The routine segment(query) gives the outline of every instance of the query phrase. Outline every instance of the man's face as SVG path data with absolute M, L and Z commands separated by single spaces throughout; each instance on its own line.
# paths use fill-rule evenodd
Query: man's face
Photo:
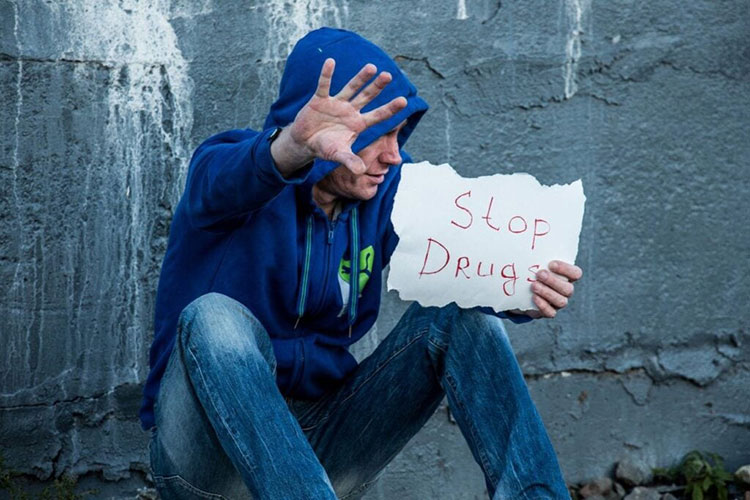
M 323 179 L 317 183 L 317 188 L 322 191 L 337 198 L 347 198 L 365 201 L 374 197 L 387 172 L 392 165 L 399 165 L 402 161 L 397 140 L 398 134 L 406 123 L 405 120 L 394 129 L 380 137 L 357 153 L 367 167 L 363 174 L 355 174 L 343 165 L 338 166 Z

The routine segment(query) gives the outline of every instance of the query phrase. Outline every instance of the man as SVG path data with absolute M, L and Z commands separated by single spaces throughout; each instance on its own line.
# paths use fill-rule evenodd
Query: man
M 144 429 L 153 429 L 150 451 L 153 476 L 162 498 L 214 498 L 309 499 L 349 498 L 361 494 L 428 419 L 446 394 L 459 426 L 486 478 L 488 492 L 495 498 L 569 498 L 555 455 L 529 394 L 499 318 L 474 310 L 412 306 L 387 338 L 359 366 L 347 349 L 372 327 L 379 309 L 382 270 L 398 242 L 389 219 L 405 153 L 401 149 L 428 106 L 394 62 L 379 48 L 352 32 L 322 28 L 299 40 L 287 61 L 278 99 L 272 106 L 263 131 L 235 130 L 216 135 L 200 145 L 192 159 L 185 190 L 174 216 L 158 289 L 151 367 L 140 415 Z M 534 298 L 542 314 L 550 317 L 568 301 L 581 269 L 564 263 L 554 263 L 549 271 L 539 272 Z M 511 314 L 515 321 L 529 318 Z

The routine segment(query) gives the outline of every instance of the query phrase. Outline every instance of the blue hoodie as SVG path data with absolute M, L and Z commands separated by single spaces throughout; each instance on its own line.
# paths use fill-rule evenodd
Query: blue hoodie
M 277 383 L 282 395 L 313 400 L 340 383 L 358 365 L 346 347 L 360 339 L 374 324 L 380 305 L 381 273 L 398 241 L 389 220 L 400 171 L 398 167 L 391 167 L 374 198 L 366 202 L 348 201 L 334 223 L 312 201 L 312 186 L 338 165 L 321 159 L 289 179 L 282 178 L 270 155 L 269 134 L 278 126 L 288 125 L 314 93 L 324 60 L 331 57 L 337 60 L 330 91 L 333 96 L 369 61 L 393 76 L 392 82 L 361 112 L 366 112 L 399 96 L 407 97 L 407 106 L 393 117 L 362 132 L 351 148 L 356 153 L 406 119 L 397 139 L 402 147 L 428 107 L 396 64 L 378 47 L 353 32 L 326 28 L 313 31 L 299 41 L 288 58 L 278 97 L 265 120 L 264 131 L 233 130 L 214 135 L 199 146 L 191 159 L 186 186 L 172 220 L 167 251 L 163 261 L 156 299 L 154 340 L 150 350 L 150 372 L 146 382 L 140 416 L 143 429 L 154 426 L 153 408 L 166 365 L 174 345 L 179 314 L 192 300 L 212 291 L 230 296 L 247 306 L 269 332 L 277 361 Z
M 407 97 L 407 106 L 388 120 L 372 126 L 359 135 L 352 147 L 355 154 L 406 119 L 397 139 L 401 148 L 428 107 L 398 66 L 380 48 L 356 34 L 347 31 L 325 28 L 313 31 L 299 41 L 288 58 L 277 101 L 272 106 L 261 133 L 248 129 L 227 131 L 211 137 L 196 149 L 189 167 L 185 189 L 172 220 L 167 251 L 163 261 L 156 299 L 154 340 L 150 352 L 150 372 L 146 382 L 140 416 L 143 429 L 154 426 L 153 408 L 166 365 L 175 343 L 177 320 L 182 310 L 196 298 L 211 291 L 225 294 L 244 304 L 261 322 L 270 335 L 277 363 L 277 384 L 282 395 L 313 400 L 336 386 L 358 366 L 347 348 L 371 328 L 380 309 L 381 271 L 387 265 L 398 239 L 389 220 L 400 175 L 400 165 L 390 168 L 373 199 L 363 202 L 348 200 L 334 222 L 312 200 L 312 186 L 338 165 L 319 159 L 287 180 L 280 175 L 271 157 L 268 137 L 277 126 L 289 125 L 314 92 L 324 60 L 331 57 L 337 60 L 330 91 L 335 95 L 368 61 L 394 76 L 390 84 L 362 112 L 378 107 L 398 96 Z M 406 163 L 410 157 L 400 152 Z

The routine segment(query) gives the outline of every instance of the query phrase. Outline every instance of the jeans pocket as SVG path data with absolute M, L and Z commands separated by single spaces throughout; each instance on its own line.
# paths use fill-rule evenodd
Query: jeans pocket
M 182 500 L 203 499 L 228 500 L 228 498 L 222 495 L 208 492 L 194 486 L 179 475 L 170 475 L 168 476 L 154 475 L 153 479 L 162 500 Z

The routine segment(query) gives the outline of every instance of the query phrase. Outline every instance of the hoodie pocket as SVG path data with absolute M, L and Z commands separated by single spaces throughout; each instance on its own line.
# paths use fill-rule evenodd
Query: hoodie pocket
M 303 377 L 305 357 L 304 341 L 301 337 L 295 340 L 294 353 L 292 373 L 290 379 L 289 394 L 294 395 Z

